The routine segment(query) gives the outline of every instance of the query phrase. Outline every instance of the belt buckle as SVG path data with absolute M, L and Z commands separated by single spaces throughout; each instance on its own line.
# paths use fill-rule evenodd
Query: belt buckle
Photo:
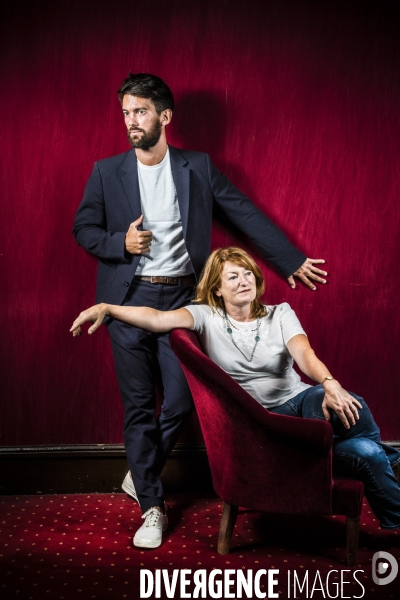
M 157 279 L 156 278 L 156 276 L 151 276 L 150 279 L 152 284 L 155 283 L 157 282 L 153 280 Z

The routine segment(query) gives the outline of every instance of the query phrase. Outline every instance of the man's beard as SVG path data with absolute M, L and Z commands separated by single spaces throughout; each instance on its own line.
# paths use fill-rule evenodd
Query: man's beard
M 127 135 L 129 142 L 133 148 L 142 150 L 147 151 L 151 148 L 156 145 L 160 138 L 162 132 L 162 128 L 161 124 L 157 119 L 153 125 L 147 133 L 143 129 L 137 128 L 132 128 L 127 131 Z M 138 131 L 142 131 L 142 135 L 136 139 L 132 139 L 131 134 L 134 130 Z

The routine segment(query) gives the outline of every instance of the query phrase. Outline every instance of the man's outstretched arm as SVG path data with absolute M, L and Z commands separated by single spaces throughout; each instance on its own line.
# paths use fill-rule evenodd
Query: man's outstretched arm
M 287 279 L 293 290 L 296 286 L 294 277 L 298 277 L 304 284 L 312 290 L 316 289 L 315 282 L 326 283 L 323 278 L 327 275 L 326 271 L 320 269 L 314 265 L 325 263 L 324 259 L 314 259 L 308 258 L 294 246 L 290 242 L 281 230 L 241 192 L 222 174 L 218 170 L 207 155 L 209 180 L 215 201 L 223 210 L 232 222 L 252 240 L 266 259 L 274 265 Z
M 294 277 L 298 277 L 306 286 L 313 290 L 317 290 L 314 284 L 314 281 L 324 284 L 327 282 L 323 277 L 327 276 L 329 274 L 327 272 L 318 268 L 313 265 L 326 263 L 324 259 L 315 259 L 307 258 L 304 263 L 300 266 L 298 270 L 293 273 L 293 275 L 289 276 L 287 279 L 291 288 L 295 290 L 296 284 Z

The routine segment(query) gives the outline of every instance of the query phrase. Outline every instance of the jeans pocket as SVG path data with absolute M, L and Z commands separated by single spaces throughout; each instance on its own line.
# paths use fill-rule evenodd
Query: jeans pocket
M 301 412 L 299 406 L 292 400 L 288 400 L 285 404 L 285 406 L 289 408 L 293 413 L 293 415 L 297 417 L 301 417 Z

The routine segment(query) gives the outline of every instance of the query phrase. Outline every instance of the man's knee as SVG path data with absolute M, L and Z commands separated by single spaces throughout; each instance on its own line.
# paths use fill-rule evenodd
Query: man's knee
M 161 415 L 163 419 L 167 419 L 181 421 L 185 420 L 189 417 L 192 412 L 193 408 L 193 401 L 191 395 L 185 395 L 179 398 L 179 401 L 173 403 L 172 405 L 164 403 L 161 408 Z

